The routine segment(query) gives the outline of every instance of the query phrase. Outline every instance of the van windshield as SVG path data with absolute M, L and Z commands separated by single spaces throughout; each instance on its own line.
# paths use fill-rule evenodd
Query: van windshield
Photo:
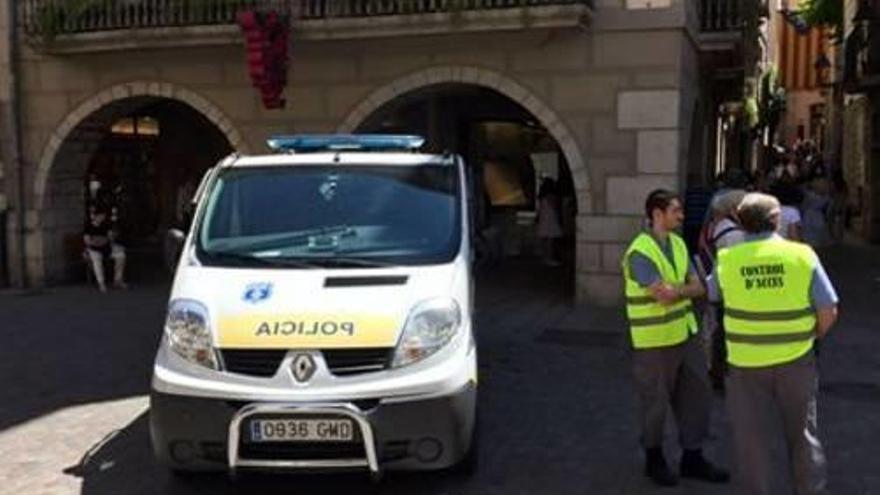
M 197 255 L 204 264 L 212 266 L 363 267 L 445 263 L 455 258 L 461 241 L 460 189 L 457 168 L 448 165 L 392 166 L 335 166 L 270 167 L 229 169 L 221 172 L 210 194 L 197 231 Z

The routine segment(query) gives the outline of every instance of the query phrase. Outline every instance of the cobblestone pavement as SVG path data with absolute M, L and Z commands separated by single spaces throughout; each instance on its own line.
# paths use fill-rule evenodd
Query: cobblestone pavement
M 167 295 L 163 286 L 137 288 L 104 296 L 86 287 L 57 288 L 33 293 L 0 293 L 0 322 L 4 336 L 0 360 L 0 493 L 21 495 L 212 494 L 360 493 L 495 494 L 733 494 L 733 489 L 686 481 L 677 489 L 656 489 L 642 478 L 626 337 L 620 311 L 571 306 L 564 292 L 552 289 L 559 274 L 524 265 L 512 265 L 505 276 L 493 276 L 479 285 L 480 407 L 484 422 L 480 471 L 469 479 L 440 474 L 390 475 L 376 488 L 358 476 L 269 476 L 233 481 L 217 474 L 179 481 L 153 462 L 149 448 L 146 391 Z M 820 429 L 829 455 L 832 487 L 835 494 L 854 495 L 880 494 L 880 473 L 877 469 L 880 440 L 880 361 L 873 312 L 880 300 L 880 250 L 852 246 L 836 248 L 823 255 L 844 301 L 843 318 L 823 348 L 821 358 Z M 722 398 L 716 398 L 710 456 L 728 464 L 729 429 Z

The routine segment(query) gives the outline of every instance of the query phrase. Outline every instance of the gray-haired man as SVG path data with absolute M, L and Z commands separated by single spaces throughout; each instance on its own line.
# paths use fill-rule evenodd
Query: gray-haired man
M 807 245 L 785 240 L 776 234 L 782 208 L 775 197 L 751 192 L 743 199 L 736 213 L 747 235 L 745 242 L 719 252 L 718 261 L 708 284 L 709 300 L 723 300 L 729 370 L 727 394 L 738 467 L 738 481 L 741 493 L 749 495 L 772 495 L 779 492 L 773 487 L 773 474 L 791 472 L 794 491 L 798 495 L 817 495 L 826 493 L 825 457 L 816 431 L 817 373 L 813 348 L 815 339 L 824 337 L 837 318 L 837 296 L 815 252 Z M 769 441 L 778 428 L 785 434 L 791 468 L 773 465 Z

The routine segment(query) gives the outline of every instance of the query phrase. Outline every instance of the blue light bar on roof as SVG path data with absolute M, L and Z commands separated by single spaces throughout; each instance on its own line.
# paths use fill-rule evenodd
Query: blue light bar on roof
M 324 135 L 316 134 L 310 135 L 304 134 L 302 135 L 287 135 L 273 136 L 267 140 L 268 147 L 277 152 L 288 152 L 301 153 L 331 151 L 389 151 L 398 150 L 413 151 L 418 149 L 426 142 L 423 137 L 415 135 L 353 134 L 330 134 Z

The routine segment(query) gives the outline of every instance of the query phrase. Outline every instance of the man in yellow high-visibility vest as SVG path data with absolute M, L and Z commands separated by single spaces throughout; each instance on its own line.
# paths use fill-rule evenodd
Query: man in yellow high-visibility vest
M 816 339 L 824 337 L 836 320 L 838 297 L 814 251 L 807 245 L 785 240 L 776 234 L 781 212 L 780 204 L 773 196 L 750 192 L 738 207 L 738 218 L 747 234 L 745 242 L 720 251 L 715 270 L 708 283 L 710 299 L 723 301 L 729 369 L 727 392 L 738 471 L 737 480 L 743 495 L 772 495 L 780 492 L 773 485 L 774 474 L 791 473 L 794 492 L 798 495 L 827 494 L 824 451 L 817 435 L 817 372 L 813 348 Z M 773 430 L 781 430 L 785 437 L 791 466 L 774 465 L 772 451 Z
M 681 201 L 673 192 L 658 189 L 649 194 L 645 206 L 645 214 L 650 223 L 648 229 L 637 236 L 630 245 L 621 262 L 625 279 L 627 311 L 633 348 L 634 379 L 641 403 L 640 417 L 642 428 L 641 440 L 646 455 L 645 474 L 660 486 L 677 485 L 677 476 L 668 468 L 663 451 L 664 428 L 667 411 L 671 404 L 677 422 L 680 443 L 683 450 L 680 466 L 680 476 L 715 482 L 727 482 L 730 474 L 710 463 L 703 455 L 702 446 L 708 435 L 711 406 L 711 393 L 706 362 L 698 341 L 693 335 L 698 329 L 690 299 L 703 296 L 704 289 L 691 264 L 685 243 L 674 231 L 682 225 L 683 213 Z

